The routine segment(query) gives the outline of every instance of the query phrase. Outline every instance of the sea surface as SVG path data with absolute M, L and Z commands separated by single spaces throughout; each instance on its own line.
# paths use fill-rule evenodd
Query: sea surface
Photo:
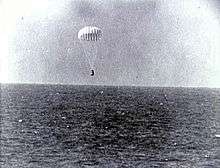
M 1 147 L 0 168 L 149 168 L 212 168 L 216 168 L 220 167 L 220 89 L 196 88 L 175 88 L 131 87 L 87 86 L 53 85 L 1 84 L 1 136 L 0 143 Z

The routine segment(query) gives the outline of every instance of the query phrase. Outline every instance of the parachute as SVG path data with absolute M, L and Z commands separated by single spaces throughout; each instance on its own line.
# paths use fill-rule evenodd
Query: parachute
M 94 66 L 96 58 L 98 53 L 98 49 L 100 48 L 100 43 L 102 35 L 102 30 L 100 28 L 93 26 L 87 26 L 79 30 L 78 34 L 78 38 L 80 42 L 83 47 L 84 52 L 85 56 L 87 59 L 91 69 L 91 76 L 94 76 Z

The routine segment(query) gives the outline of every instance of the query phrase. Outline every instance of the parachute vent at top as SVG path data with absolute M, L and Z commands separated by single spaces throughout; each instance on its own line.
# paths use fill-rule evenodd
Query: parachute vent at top
M 83 28 L 78 32 L 78 39 L 82 41 L 97 41 L 101 39 L 102 33 L 101 29 L 97 27 L 91 26 L 87 26 Z

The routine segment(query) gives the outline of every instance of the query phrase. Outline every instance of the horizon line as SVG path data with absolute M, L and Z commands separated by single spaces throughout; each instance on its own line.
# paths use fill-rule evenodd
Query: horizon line
M 147 85 L 149 86 L 145 85 L 117 85 L 111 84 L 113 85 L 107 84 L 79 84 L 63 83 L 56 83 L 50 82 L 44 83 L 38 82 L 34 83 L 30 82 L 0 82 L 0 85 L 54 85 L 71 86 L 94 86 L 111 87 L 138 87 L 155 88 L 201 88 L 220 89 L 220 87 L 201 86 L 167 86 L 151 85 Z

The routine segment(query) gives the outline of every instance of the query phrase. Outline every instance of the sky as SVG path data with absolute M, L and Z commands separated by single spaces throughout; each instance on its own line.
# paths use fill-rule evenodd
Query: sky
M 184 0 L 180 1 L 172 0 L 95 0 L 97 1 L 80 0 L 0 0 L 0 54 L 1 68 L 0 79 L 2 83 L 44 83 L 65 84 L 88 85 L 121 85 L 136 86 L 199 87 L 220 87 L 220 2 L 217 0 Z M 79 29 L 89 25 L 99 27 L 102 31 L 102 38 L 93 48 L 84 46 L 77 37 Z M 95 76 L 90 76 L 90 70 L 89 61 L 93 56 L 87 53 L 96 53 L 96 58 L 94 62 Z

